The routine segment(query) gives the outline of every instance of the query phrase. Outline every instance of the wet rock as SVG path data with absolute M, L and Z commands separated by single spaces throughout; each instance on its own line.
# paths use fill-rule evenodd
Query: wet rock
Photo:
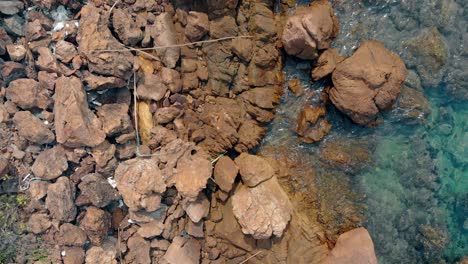
M 239 171 L 243 181 L 247 186 L 252 187 L 256 186 L 262 182 L 266 181 L 274 176 L 276 172 L 274 167 L 265 159 L 259 156 L 253 155 L 247 153 L 243 153 L 235 159 L 235 162 L 239 168 Z
M 195 201 L 191 202 L 192 201 L 185 203 L 183 207 L 189 217 L 192 221 L 196 223 L 200 221 L 200 220 L 208 215 L 210 207 L 210 203 L 206 196 L 202 193 L 200 193 Z
M 153 220 L 152 222 L 146 223 L 141 224 L 140 227 L 137 232 L 141 237 L 146 238 L 152 238 L 161 235 L 164 229 L 164 224 L 162 220 Z
M 371 238 L 368 232 L 365 228 L 358 228 L 347 232 L 339 236 L 338 240 L 335 246 L 327 258 L 324 263 L 331 264 L 358 264 L 362 263 L 377 264 L 377 259 L 374 250 L 374 246 Z
M 94 206 L 99 207 L 104 207 L 108 205 L 113 201 L 118 200 L 119 196 L 118 192 L 108 183 L 106 179 L 99 174 L 94 173 L 83 176 L 81 183 L 77 186 L 81 191 L 81 195 L 86 196 L 91 202 Z
M 226 192 L 230 192 L 233 186 L 235 180 L 239 171 L 239 169 L 235 162 L 230 158 L 226 156 L 222 156 L 216 163 L 214 170 L 214 178 L 216 183 L 220 189 Z
M 297 134 L 300 136 L 300 140 L 306 143 L 314 143 L 322 140 L 331 130 L 331 126 L 327 120 L 323 119 L 325 115 L 325 108 L 317 106 L 312 107 L 307 105 L 301 112 L 298 121 L 296 129 Z
M 128 113 L 129 108 L 127 104 L 106 104 L 97 108 L 97 114 L 99 118 L 102 122 L 102 128 L 104 132 L 105 132 L 107 136 L 113 136 L 119 134 L 128 133 L 134 130 L 133 129 L 132 122 Z
M 66 177 L 59 177 L 55 183 L 49 185 L 47 193 L 46 202 L 46 206 L 49 211 L 50 216 L 54 219 L 59 221 L 66 222 L 70 222 L 74 220 L 77 213 L 77 209 L 74 203 L 75 195 L 75 187 L 73 183 Z
M 102 123 L 88 107 L 87 97 L 82 84 L 78 78 L 74 77 L 69 78 L 62 77 L 56 80 L 54 112 L 55 118 L 55 126 L 57 141 L 58 142 L 68 147 L 80 147 L 84 146 L 93 147 L 102 143 L 105 138 L 105 133 L 101 130 Z
M 4 14 L 5 15 L 13 15 L 18 13 L 22 10 L 24 9 L 24 3 L 20 1 L 14 0 L 7 0 L 0 2 L 0 13 Z
M 329 92 L 332 103 L 342 112 L 348 116 L 355 122 L 361 125 L 365 125 L 371 122 L 379 112 L 388 109 L 395 101 L 400 91 L 401 86 L 406 78 L 406 68 L 399 56 L 386 49 L 381 43 L 374 41 L 365 41 L 354 54 L 337 65 L 336 69 L 333 73 L 332 78 L 334 86 Z
M 335 70 L 337 64 L 344 60 L 344 57 L 342 57 L 337 49 L 332 48 L 326 50 L 321 54 L 316 63 L 312 71 L 312 80 L 317 81 L 330 74 Z
M 36 108 L 45 109 L 51 104 L 51 100 L 47 91 L 41 88 L 38 82 L 32 79 L 18 79 L 11 82 L 7 90 L 6 97 L 17 105 L 21 108 L 26 109 Z
M 15 125 L 18 130 L 19 135 L 23 137 L 32 142 L 40 144 L 48 144 L 54 141 L 55 137 L 53 133 L 49 129 L 41 120 L 28 111 L 19 111 L 14 115 L 13 120 Z
M 133 61 L 133 55 L 129 52 L 96 52 L 93 50 L 114 49 L 121 49 L 122 45 L 112 35 L 108 27 L 108 16 L 106 11 L 97 8 L 92 4 L 87 4 L 80 10 L 81 18 L 79 24 L 80 25 L 77 40 L 79 45 L 78 49 L 80 53 L 84 55 L 88 61 L 88 66 L 91 72 L 93 72 L 107 76 L 111 75 L 117 77 L 124 79 L 128 79 L 132 73 Z
M 118 263 L 116 259 L 116 254 L 115 250 L 105 249 L 101 247 L 96 246 L 92 246 L 86 253 L 86 256 L 85 263 L 88 264 L 102 263 L 109 264 L 116 264 Z
M 125 45 L 130 46 L 134 46 L 140 42 L 143 38 L 143 33 L 142 31 L 132 18 L 131 14 L 129 10 L 117 9 L 113 9 L 113 15 L 112 20 L 113 26 L 119 38 Z
M 81 247 L 85 245 L 87 239 L 87 235 L 86 234 L 81 228 L 74 225 L 72 224 L 66 223 L 62 225 L 61 224 L 59 231 L 58 238 L 58 242 L 60 245 L 67 246 L 72 246 Z
M 110 77 L 95 75 L 91 73 L 87 74 L 83 80 L 89 90 L 104 90 L 109 89 L 120 88 L 125 87 L 126 83 L 123 79 L 115 77 L 110 76 Z
M 110 214 L 104 211 L 92 206 L 87 208 L 86 212 L 83 218 L 80 222 L 80 227 L 82 227 L 90 240 L 95 245 L 101 245 L 107 233 L 110 228 L 110 221 L 111 219 Z
M 125 257 L 125 261 L 126 263 L 149 264 L 151 263 L 150 254 L 150 242 L 146 241 L 146 240 L 139 236 L 134 235 L 130 238 L 129 238 L 127 242 L 127 246 L 129 251 Z
M 149 159 L 140 159 L 136 158 L 120 163 L 115 172 L 115 180 L 119 191 L 130 210 L 136 211 L 140 209 L 144 209 L 150 212 L 159 209 L 161 198 L 161 194 L 165 192 L 166 188 L 165 180 L 158 166 L 157 161 Z
M 344 138 L 335 138 L 334 140 L 330 140 L 326 142 L 320 146 L 320 159 L 327 163 L 335 169 L 340 169 L 344 171 L 349 172 L 354 174 L 358 172 L 362 169 L 372 161 L 371 150 L 368 145 L 366 141 L 355 140 Z
M 32 167 L 32 170 L 35 176 L 42 178 L 49 179 L 53 179 L 57 178 L 62 175 L 62 173 L 68 169 L 68 163 L 63 147 L 59 146 L 54 146 L 53 148 L 44 150 L 39 154 L 34 163 Z
M 444 41 L 443 37 L 435 27 L 424 30 L 416 36 L 402 43 L 409 55 L 408 62 L 409 65 L 415 68 L 418 73 L 422 83 L 425 88 L 432 87 L 437 87 L 441 80 L 445 72 L 442 67 L 447 63 L 448 57 L 448 48 Z
M 192 150 L 179 159 L 177 163 L 177 171 L 174 177 L 176 187 L 179 192 L 184 198 L 188 198 L 190 200 L 195 200 L 201 190 L 205 188 L 208 180 L 212 174 L 212 166 L 211 162 L 206 154 L 201 150 Z M 195 152 L 193 156 L 191 152 Z
M 327 49 L 330 45 L 332 39 L 337 36 L 339 29 L 338 21 L 334 14 L 331 4 L 326 1 L 317 1 L 312 3 L 309 7 L 298 7 L 295 14 L 289 17 L 284 28 L 282 39 L 283 46 L 288 54 L 296 56 L 302 59 L 315 59 L 318 55 L 318 50 Z
M 80 264 L 84 263 L 85 258 L 85 254 L 84 250 L 80 247 L 67 247 L 61 251 L 63 252 L 62 257 L 63 264 Z
M 165 12 L 156 17 L 154 25 L 150 29 L 151 36 L 153 37 L 154 42 L 154 46 L 166 46 L 173 45 L 177 44 L 177 40 L 176 31 L 172 19 L 172 17 L 169 13 Z M 180 48 L 167 48 L 163 49 L 158 49 L 156 52 L 165 66 L 169 68 L 174 68 L 180 56 Z
M 179 115 L 181 111 L 178 108 L 174 107 L 164 107 L 157 109 L 157 110 L 155 114 L 155 121 L 160 124 L 166 124 L 172 121 Z
M 192 42 L 200 40 L 209 30 L 209 22 L 208 15 L 204 13 L 194 11 L 190 11 L 188 16 L 187 19 L 187 25 L 185 28 L 185 34 L 189 39 Z
M 172 242 L 163 258 L 168 264 L 180 264 L 178 263 L 195 264 L 200 263 L 200 257 L 201 247 L 199 243 L 194 239 L 189 239 L 181 237 L 175 237 Z
M 57 58 L 58 59 L 64 63 L 70 63 L 74 57 L 78 54 L 76 48 L 72 43 L 62 40 L 61 40 L 56 43 L 55 49 L 55 53 Z
M 47 214 L 41 213 L 36 213 L 32 214 L 27 224 L 28 228 L 29 231 L 35 234 L 40 234 L 44 232 L 52 226 L 52 224 Z
M 237 190 L 232 197 L 233 212 L 242 228 L 242 233 L 251 235 L 256 239 L 268 239 L 273 235 L 281 237 L 289 222 L 293 211 L 293 207 L 287 195 L 281 187 L 275 177 L 260 184 L 253 188 L 242 186 Z
M 431 109 L 430 105 L 423 92 L 418 90 L 413 89 L 406 86 L 403 86 L 397 102 L 397 107 L 398 105 L 397 112 L 402 118 L 411 121 L 422 119 L 426 117 L 431 113 Z
M 8 61 L 3 64 L 3 65 L 1 69 L 1 74 L 5 83 L 5 85 L 7 85 L 12 81 L 22 78 L 26 77 L 26 73 L 25 68 L 22 64 L 16 62 Z
M 24 36 L 24 28 L 25 20 L 21 17 L 16 14 L 15 15 L 7 17 L 3 20 L 3 25 L 2 25 L 6 31 L 7 32 L 12 35 L 17 37 L 21 37 Z
M 24 58 L 26 54 L 26 50 L 24 46 L 22 45 L 7 44 L 6 47 L 8 54 L 13 61 L 20 61 Z

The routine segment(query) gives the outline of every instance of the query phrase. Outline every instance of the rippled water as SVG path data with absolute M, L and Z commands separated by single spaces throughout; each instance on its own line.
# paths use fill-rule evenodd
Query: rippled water
M 396 108 L 384 115 L 384 122 L 375 128 L 362 128 L 355 125 L 331 108 L 326 114 L 334 129 L 324 142 L 340 139 L 359 140 L 368 143 L 372 156 L 372 161 L 366 169 L 338 174 L 342 181 L 350 183 L 353 190 L 366 198 L 362 201 L 358 199 L 351 202 L 364 203 L 366 209 L 362 211 L 366 219 L 363 224 L 370 231 L 380 263 L 455 263 L 468 253 L 468 67 L 467 0 L 396 0 L 392 1 L 376 0 L 332 0 L 333 4 L 341 25 L 341 32 L 333 44 L 344 55 L 350 56 L 363 40 L 372 39 L 380 41 L 388 48 L 399 54 L 405 62 L 410 72 L 407 85 L 421 92 L 428 100 L 431 112 L 425 119 L 422 115 L 415 120 L 408 111 Z M 309 63 L 287 58 L 285 72 L 288 80 L 297 76 L 307 88 L 303 96 L 297 97 L 287 90 L 277 111 L 277 116 L 263 145 L 285 144 L 315 160 L 322 144 L 305 145 L 297 142 L 293 130 L 300 109 L 306 104 L 317 104 L 323 84 L 319 83 L 312 85 L 308 76 L 310 69 Z M 442 44 L 428 51 L 439 59 L 435 61 L 428 57 L 426 44 L 436 37 L 442 40 Z M 329 177 L 316 177 L 318 187 L 327 186 Z M 317 162 L 316 167 L 320 170 L 321 163 Z

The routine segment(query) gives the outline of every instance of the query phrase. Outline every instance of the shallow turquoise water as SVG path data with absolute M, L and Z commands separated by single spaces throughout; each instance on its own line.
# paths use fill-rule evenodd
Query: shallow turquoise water
M 349 56 L 362 40 L 373 39 L 381 41 L 388 48 L 399 54 L 405 62 L 414 81 L 407 82 L 415 84 L 413 88 L 422 91 L 429 102 L 431 113 L 427 116 L 408 122 L 408 113 L 397 108 L 385 114 L 383 118 L 384 122 L 376 128 L 360 128 L 330 108 L 327 115 L 334 128 L 325 141 L 340 138 L 363 139 L 371 144 L 373 162 L 364 170 L 347 174 L 354 190 L 364 195 L 367 208 L 364 213 L 367 219 L 363 224 L 370 231 L 380 263 L 455 263 L 468 253 L 468 66 L 467 1 L 445 0 L 410 0 L 392 1 L 376 0 L 358 1 L 332 0 L 333 4 L 341 25 L 341 34 L 332 44 L 344 55 Z M 288 58 L 286 62 L 285 73 L 288 80 L 297 77 L 308 87 L 304 95 L 298 98 L 286 91 L 274 122 L 264 141 L 282 143 L 285 138 L 295 138 L 292 128 L 300 109 L 307 103 L 315 104 L 319 102 L 319 91 L 323 88 L 321 83 L 311 85 L 309 77 L 310 63 Z M 434 28 L 438 29 L 446 52 L 446 60 L 440 68 L 431 71 L 432 61 L 408 47 L 407 42 Z M 297 143 L 290 146 L 316 160 L 320 144 L 308 145 Z M 307 4 L 307 0 L 299 4 Z

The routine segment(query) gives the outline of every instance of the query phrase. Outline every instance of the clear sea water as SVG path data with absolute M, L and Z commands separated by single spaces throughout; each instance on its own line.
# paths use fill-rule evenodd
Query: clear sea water
M 310 63 L 288 58 L 284 70 L 288 80 L 298 77 L 306 88 L 305 94 L 298 98 L 286 89 L 275 120 L 264 142 L 270 144 L 283 144 L 287 141 L 291 148 L 317 160 L 320 147 L 324 142 L 344 138 L 368 143 L 372 160 L 365 169 L 340 174 L 341 180 L 351 183 L 350 188 L 363 197 L 365 219 L 362 223 L 369 231 L 373 239 L 379 263 L 455 263 L 468 254 L 468 38 L 467 30 L 468 0 L 331 0 L 340 21 L 341 33 L 332 45 L 348 57 L 363 40 L 372 39 L 380 41 L 389 49 L 400 55 L 405 62 L 410 73 L 408 83 L 414 84 L 412 89 L 420 90 L 429 102 L 430 114 L 409 120 L 407 111 L 397 107 L 383 115 L 383 122 L 375 128 L 363 128 L 353 124 L 333 109 L 328 109 L 327 117 L 333 125 L 333 130 L 321 144 L 299 144 L 292 129 L 301 108 L 306 104 L 318 104 L 319 94 L 323 87 L 322 83 L 311 84 L 309 76 Z M 443 58 L 441 67 L 434 67 L 434 61 L 423 52 L 431 38 L 419 38 L 426 32 L 434 32 L 435 28 L 440 33 L 439 38 L 444 42 L 432 53 Z M 326 178 L 317 176 L 317 185 L 325 184 Z M 310 1 L 299 1 L 300 5 Z

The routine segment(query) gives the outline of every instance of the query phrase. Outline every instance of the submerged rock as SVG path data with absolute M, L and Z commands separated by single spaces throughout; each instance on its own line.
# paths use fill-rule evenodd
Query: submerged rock
M 381 43 L 374 41 L 365 41 L 357 50 L 354 54 L 337 65 L 336 69 L 333 73 L 332 78 L 334 86 L 329 92 L 331 101 L 338 109 L 349 117 L 355 122 L 361 125 L 366 125 L 373 121 L 376 115 L 381 111 L 388 109 L 395 101 L 406 78 L 406 68 L 399 56 L 388 50 Z
M 297 134 L 300 136 L 300 140 L 306 143 L 314 143 L 322 140 L 331 130 L 331 126 L 325 118 L 325 108 L 318 106 L 310 107 L 312 106 L 306 106 L 301 112 L 298 119 L 296 130 Z
M 320 1 L 315 1 L 308 7 L 297 7 L 295 14 L 287 19 L 282 38 L 282 42 L 287 54 L 296 56 L 302 59 L 315 59 L 318 55 L 318 51 L 320 50 L 329 48 L 332 39 L 337 36 L 339 29 L 339 25 L 331 4 L 324 0 Z
M 368 232 L 365 228 L 357 228 L 340 235 L 335 246 L 325 261 L 326 264 L 361 264 L 365 263 L 372 264 L 378 264 L 377 259 L 374 250 L 374 245 L 370 236 Z

